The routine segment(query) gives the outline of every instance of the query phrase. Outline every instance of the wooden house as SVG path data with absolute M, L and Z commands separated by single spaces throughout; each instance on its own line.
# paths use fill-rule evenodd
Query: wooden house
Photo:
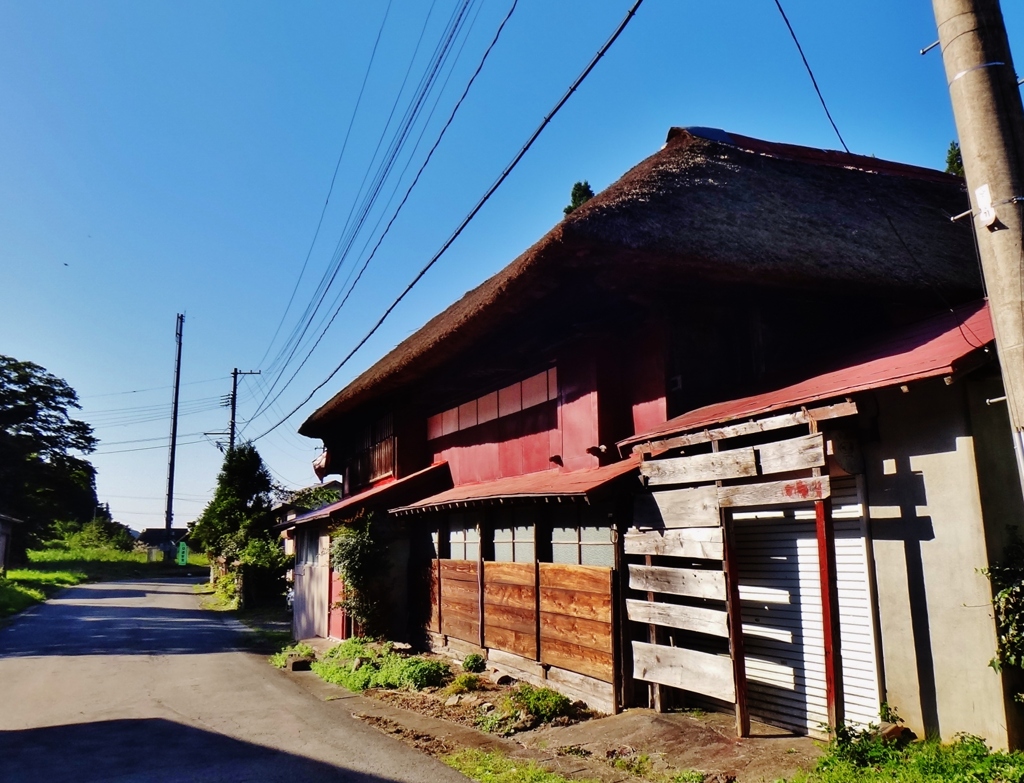
M 967 204 L 961 180 L 938 172 L 864 157 L 766 142 L 708 129 L 671 129 L 664 147 L 562 221 L 511 264 L 427 323 L 312 414 L 299 431 L 324 442 L 323 471 L 343 477 L 346 494 L 337 505 L 297 519 L 296 628 L 306 635 L 342 635 L 330 622 L 329 526 L 368 508 L 387 515 L 393 530 L 394 636 L 461 655 L 481 650 L 492 666 L 525 680 L 550 685 L 605 711 L 684 698 L 735 710 L 742 731 L 746 713 L 805 731 L 816 729 L 817 703 L 796 716 L 770 705 L 785 702 L 785 683 L 762 699 L 740 669 L 746 626 L 764 619 L 744 599 L 745 584 L 723 566 L 731 537 L 721 501 L 701 505 L 701 525 L 680 522 L 658 504 L 687 483 L 657 489 L 651 466 L 692 456 L 672 439 L 693 435 L 686 416 L 713 404 L 756 397 L 835 369 L 838 361 L 888 341 L 910 324 L 981 296 L 971 228 L 948 220 Z M 788 414 L 809 440 L 777 446 L 784 458 L 794 448 L 809 461 L 772 475 L 781 480 L 798 477 L 808 492 L 792 513 L 813 516 L 826 495 L 821 432 L 810 432 L 803 401 L 792 394 Z M 710 499 L 738 482 L 760 483 L 756 474 L 701 476 L 696 488 Z M 892 677 L 907 676 L 913 655 L 904 654 L 899 675 L 879 674 L 865 710 L 876 712 Z M 821 672 L 780 662 L 795 692 Z M 842 716 L 838 678 L 826 698 L 826 721 Z M 872 629 L 902 622 L 899 612 L 881 617 L 870 587 Z M 714 466 L 717 437 L 704 440 L 695 455 Z M 819 656 L 787 628 L 798 656 Z M 863 544 L 868 584 L 876 580 L 872 550 Z M 754 448 L 756 469 L 772 465 L 768 452 Z M 685 570 L 690 592 L 667 589 Z M 845 389 L 832 389 L 833 405 L 849 405 Z M 857 403 L 856 421 L 878 422 Z M 761 496 L 744 514 L 766 514 Z M 886 658 L 876 647 L 864 654 L 876 664 Z M 683 614 L 699 626 L 672 627 Z M 775 554 L 758 565 L 772 572 Z M 993 715 L 987 700 L 977 710 Z

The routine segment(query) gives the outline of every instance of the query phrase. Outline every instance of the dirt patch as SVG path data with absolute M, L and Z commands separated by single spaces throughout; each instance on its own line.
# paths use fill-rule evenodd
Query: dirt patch
M 385 717 L 353 713 L 354 717 L 367 723 L 383 733 L 393 736 L 420 751 L 436 757 L 444 756 L 454 752 L 455 748 L 443 740 L 428 733 L 410 729 L 395 721 Z

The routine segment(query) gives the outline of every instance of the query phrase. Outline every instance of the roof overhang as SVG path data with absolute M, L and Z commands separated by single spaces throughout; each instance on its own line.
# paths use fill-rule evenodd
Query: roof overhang
M 518 503 L 592 503 L 613 483 L 638 471 L 639 459 L 632 458 L 599 468 L 568 472 L 552 470 L 458 486 L 408 505 L 392 508 L 391 514 L 404 515 L 461 508 Z
M 451 473 L 447 462 L 440 462 L 405 477 L 375 486 L 358 494 L 347 497 L 339 501 L 305 513 L 274 527 L 278 531 L 330 519 L 336 521 L 350 518 L 361 511 L 386 510 L 391 506 L 407 504 L 452 487 Z
M 770 413 L 848 397 L 858 392 L 900 385 L 932 377 L 954 377 L 975 368 L 991 358 L 994 333 L 987 302 L 979 301 L 949 311 L 905 329 L 837 369 L 771 392 L 717 403 L 694 410 L 672 419 L 649 431 L 618 442 L 619 450 L 650 451 L 654 448 L 664 448 L 663 442 L 679 435 L 730 422 L 759 417 Z

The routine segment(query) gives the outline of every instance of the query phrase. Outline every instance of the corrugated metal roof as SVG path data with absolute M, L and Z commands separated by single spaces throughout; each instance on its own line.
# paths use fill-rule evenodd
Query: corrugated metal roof
M 551 498 L 588 500 L 591 493 L 638 468 L 639 458 L 632 458 L 602 467 L 580 471 L 566 472 L 555 470 L 545 471 L 458 486 L 410 505 L 391 509 L 391 513 L 411 513 L 472 504 L 494 503 L 509 500 L 523 500 Z
M 849 360 L 841 368 L 771 392 L 709 405 L 676 417 L 653 429 L 620 442 L 621 448 L 725 422 L 753 417 L 773 411 L 849 395 L 861 391 L 908 383 L 912 381 L 951 374 L 972 354 L 984 350 L 995 339 L 987 302 L 979 301 L 955 309 L 908 328 L 859 357 Z
M 437 490 L 441 486 L 450 486 L 452 482 L 448 462 L 440 462 L 402 478 L 377 485 L 358 494 L 350 496 L 331 504 L 302 514 L 275 528 L 280 531 L 294 526 L 328 518 L 344 510 L 356 510 L 360 507 L 384 508 L 390 503 L 410 502 L 410 495 L 421 489 L 420 496 Z

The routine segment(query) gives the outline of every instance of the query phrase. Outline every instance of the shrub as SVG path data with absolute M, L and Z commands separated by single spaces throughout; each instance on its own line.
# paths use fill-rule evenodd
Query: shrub
M 462 694 L 480 689 L 480 677 L 472 673 L 465 672 L 457 675 L 454 679 L 445 689 L 446 693 L 451 695 Z
M 315 658 L 315 651 L 310 645 L 300 642 L 295 644 L 286 646 L 280 651 L 270 656 L 269 662 L 277 668 L 282 669 L 286 666 L 288 658 L 290 654 L 295 654 L 301 657 Z
M 401 688 L 418 689 L 440 686 L 452 673 L 447 663 L 415 656 L 406 657 L 394 652 L 391 644 L 387 643 L 375 648 L 365 639 L 354 638 L 345 641 L 328 651 L 322 660 L 312 663 L 312 669 L 325 681 L 340 685 L 354 691 L 360 691 L 371 688 L 397 689 Z
M 541 722 L 549 722 L 557 717 L 570 715 L 572 708 L 572 703 L 567 697 L 549 688 L 544 687 L 538 688 L 526 683 L 521 683 L 509 692 L 508 698 L 513 708 L 518 711 L 524 711 L 529 715 L 535 717 Z
M 482 673 L 486 668 L 486 661 L 484 657 L 477 653 L 471 653 L 465 657 L 462 663 L 462 667 L 466 672 L 475 673 Z

